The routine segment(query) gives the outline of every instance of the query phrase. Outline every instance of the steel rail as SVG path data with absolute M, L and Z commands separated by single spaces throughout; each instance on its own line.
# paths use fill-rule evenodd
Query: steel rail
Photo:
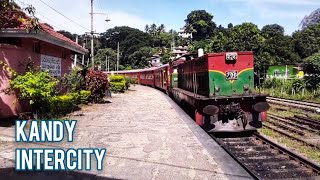
M 274 151 L 276 149 L 279 155 L 284 155 L 290 159 L 295 161 L 299 163 L 299 165 L 307 168 L 311 170 L 316 175 L 318 175 L 314 178 L 320 178 L 320 166 L 314 162 L 313 162 L 298 154 L 272 141 L 272 140 L 261 135 L 257 132 L 255 132 L 249 137 L 252 137 L 260 141 L 265 145 Z M 209 134 L 227 153 L 255 179 L 260 179 L 261 177 L 253 168 L 246 165 L 244 161 L 234 155 L 236 154 L 231 151 L 233 150 L 221 141 L 218 139 L 222 139 L 220 138 L 215 137 L 213 134 Z

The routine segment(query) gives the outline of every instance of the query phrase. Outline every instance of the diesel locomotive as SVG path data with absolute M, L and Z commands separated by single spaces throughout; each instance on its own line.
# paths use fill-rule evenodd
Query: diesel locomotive
M 175 59 L 168 64 L 158 67 L 124 71 L 113 72 L 134 78 L 141 84 L 157 88 L 164 91 L 179 103 L 193 107 L 195 116 L 194 118 L 197 124 L 201 126 L 206 132 L 238 132 L 254 130 L 262 127 L 262 122 L 267 119 L 267 111 L 269 107 L 265 95 L 254 92 L 254 59 L 253 52 L 225 52 L 221 53 L 216 53 L 208 54 L 198 57 L 198 54 L 187 54 Z

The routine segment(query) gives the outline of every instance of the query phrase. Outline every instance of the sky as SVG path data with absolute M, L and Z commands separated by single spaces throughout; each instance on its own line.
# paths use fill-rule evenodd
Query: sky
M 320 7 L 320 0 L 94 0 L 94 16 L 94 31 L 98 33 L 105 32 L 106 30 L 116 26 L 128 26 L 144 30 L 145 25 L 154 23 L 158 25 L 164 24 L 167 30 L 171 29 L 178 30 L 184 26 L 184 21 L 189 13 L 193 10 L 205 10 L 214 16 L 213 20 L 217 25 L 221 25 L 225 27 L 230 23 L 234 25 L 240 24 L 244 22 L 251 22 L 258 25 L 260 29 L 265 25 L 276 23 L 284 27 L 286 34 L 290 35 L 295 31 L 299 29 L 299 25 L 304 16 L 308 15 L 313 11 Z M 66 30 L 73 33 L 82 34 L 86 32 L 90 32 L 91 27 L 90 20 L 90 0 L 14 0 L 23 7 L 29 4 L 33 5 L 36 9 L 36 15 L 41 21 L 49 24 L 57 30 Z M 56 10 L 49 8 L 47 4 Z M 105 19 L 111 19 L 106 23 Z

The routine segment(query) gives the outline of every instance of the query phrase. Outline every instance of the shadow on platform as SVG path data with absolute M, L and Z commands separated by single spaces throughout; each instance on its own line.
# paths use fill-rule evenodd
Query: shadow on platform
M 11 167 L 13 168 L 4 168 L 0 169 L 0 179 L 7 180 L 117 180 L 117 179 L 106 177 L 102 177 L 98 175 L 75 171 L 15 171 L 15 168 Z

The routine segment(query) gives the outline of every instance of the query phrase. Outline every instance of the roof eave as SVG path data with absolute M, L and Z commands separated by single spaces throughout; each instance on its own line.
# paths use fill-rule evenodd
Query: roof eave
M 0 37 L 19 37 L 32 38 L 47 42 L 73 51 L 82 54 L 87 54 L 89 51 L 81 47 L 77 47 L 62 40 L 52 36 L 42 31 L 36 33 L 34 32 L 29 32 L 29 34 L 26 30 L 22 29 L 2 29 L 4 30 L 0 30 Z

